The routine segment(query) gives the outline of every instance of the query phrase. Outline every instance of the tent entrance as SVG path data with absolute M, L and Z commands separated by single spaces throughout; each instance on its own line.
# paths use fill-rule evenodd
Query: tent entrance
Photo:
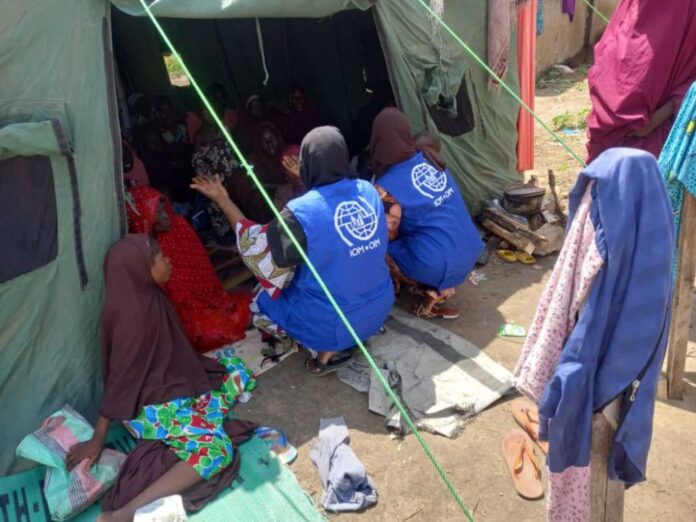
M 387 89 L 391 92 L 384 55 L 377 34 L 372 10 L 364 11 L 353 9 L 322 19 L 296 18 L 236 19 L 160 19 L 164 28 L 199 84 L 204 87 L 212 83 L 219 83 L 225 86 L 234 105 L 241 110 L 250 94 L 258 94 L 264 97 L 272 108 L 286 102 L 288 86 L 297 83 L 306 89 L 308 98 L 316 107 L 324 123 L 338 126 L 347 138 L 353 151 L 365 145 L 369 137 L 369 127 L 357 121 L 375 114 L 365 115 L 365 108 L 375 92 Z M 118 72 L 122 87 L 120 104 L 124 103 L 129 93 L 138 92 L 154 96 L 165 95 L 171 98 L 180 112 L 195 111 L 200 104 L 193 89 L 170 67 L 171 77 L 166 66 L 168 51 L 149 20 L 144 17 L 132 17 L 113 7 L 112 11 L 114 48 Z

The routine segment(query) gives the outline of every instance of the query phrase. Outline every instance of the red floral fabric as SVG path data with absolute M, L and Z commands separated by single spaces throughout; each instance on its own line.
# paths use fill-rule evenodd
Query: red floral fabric
M 250 319 L 249 305 L 252 297 L 249 293 L 227 294 L 216 274 L 206 251 L 195 232 L 186 220 L 173 212 L 169 200 L 157 191 L 149 187 L 137 187 L 129 190 L 134 206 L 127 205 L 129 229 L 131 233 L 150 233 L 155 220 L 159 201 L 164 199 L 171 222 L 170 231 L 155 236 L 162 251 L 170 260 L 172 267 L 171 279 L 163 288 L 173 304 L 189 340 L 197 351 L 203 353 L 243 339 Z

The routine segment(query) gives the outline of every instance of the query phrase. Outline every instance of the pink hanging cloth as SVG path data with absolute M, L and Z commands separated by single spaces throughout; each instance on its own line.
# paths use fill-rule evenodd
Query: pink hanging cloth
M 622 0 L 613 15 L 601 39 L 594 48 L 594 64 L 588 74 L 592 110 L 588 118 L 588 139 L 587 148 L 590 162 L 611 147 L 640 148 L 658 157 L 667 138 L 684 96 L 696 77 L 696 0 Z M 652 121 L 653 114 L 671 102 L 674 104 L 670 116 L 660 123 Z M 649 128 L 647 135 L 639 130 Z
M 518 20 L 517 29 L 518 70 L 520 87 L 520 95 L 522 100 L 534 111 L 536 64 L 536 45 L 537 29 L 536 25 L 537 7 L 537 0 L 530 0 L 525 2 L 518 2 L 517 11 Z M 527 170 L 534 169 L 534 120 L 531 114 L 521 106 L 520 108 L 517 126 L 518 130 L 517 155 L 517 170 L 521 172 Z

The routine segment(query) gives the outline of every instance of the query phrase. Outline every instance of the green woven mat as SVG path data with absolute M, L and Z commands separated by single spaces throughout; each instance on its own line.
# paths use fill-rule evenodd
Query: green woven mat
M 193 522 L 228 522 L 232 520 L 265 522 L 270 521 L 325 521 L 324 517 L 318 512 L 311 499 L 300 487 L 293 472 L 281 464 L 263 441 L 256 437 L 240 446 L 242 457 L 240 475 L 228 492 L 209 504 L 205 509 L 189 518 Z
M 256 521 L 321 521 L 325 520 L 315 507 L 311 499 L 300 487 L 292 471 L 282 465 L 262 440 L 255 437 L 239 447 L 242 459 L 240 474 L 230 489 L 208 505 L 205 509 L 189 518 L 193 522 L 227 522 L 231 520 Z M 51 522 L 41 490 L 45 471 L 43 467 L 37 467 L 22 473 L 0 478 L 0 522 Z M 106 445 L 126 453 L 134 447 L 134 441 L 121 426 L 110 430 Z M 71 520 L 78 522 L 93 522 L 102 510 L 96 505 Z

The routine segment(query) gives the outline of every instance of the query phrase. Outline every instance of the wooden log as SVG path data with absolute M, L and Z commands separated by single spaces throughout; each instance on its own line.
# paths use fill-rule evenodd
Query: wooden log
M 511 218 L 499 210 L 494 208 L 486 208 L 483 212 L 487 218 L 495 222 L 504 228 L 513 232 L 517 232 L 521 235 L 528 238 L 533 241 L 547 241 L 546 237 L 532 230 L 526 226 Z
M 667 392 L 670 399 L 683 399 L 685 389 L 684 378 L 693 302 L 694 277 L 696 276 L 696 199 L 685 190 L 684 202 L 682 210 L 681 231 L 678 243 L 678 266 L 672 308 L 672 321 L 670 327 L 667 363 Z
M 560 199 L 556 190 L 556 178 L 553 170 L 549 169 L 548 172 L 548 183 L 549 187 L 556 209 L 556 216 L 561 220 L 563 227 L 567 222 L 567 217 L 564 213 L 562 209 Z
M 518 249 L 532 255 L 535 249 L 534 243 L 516 233 L 507 230 L 489 219 L 485 219 L 482 224 L 482 226 L 514 246 Z
M 599 413 L 593 416 L 592 427 L 591 470 L 590 499 L 590 522 L 623 522 L 625 486 L 624 482 L 610 480 L 608 476 L 608 456 L 614 437 L 614 430 L 603 414 Z

